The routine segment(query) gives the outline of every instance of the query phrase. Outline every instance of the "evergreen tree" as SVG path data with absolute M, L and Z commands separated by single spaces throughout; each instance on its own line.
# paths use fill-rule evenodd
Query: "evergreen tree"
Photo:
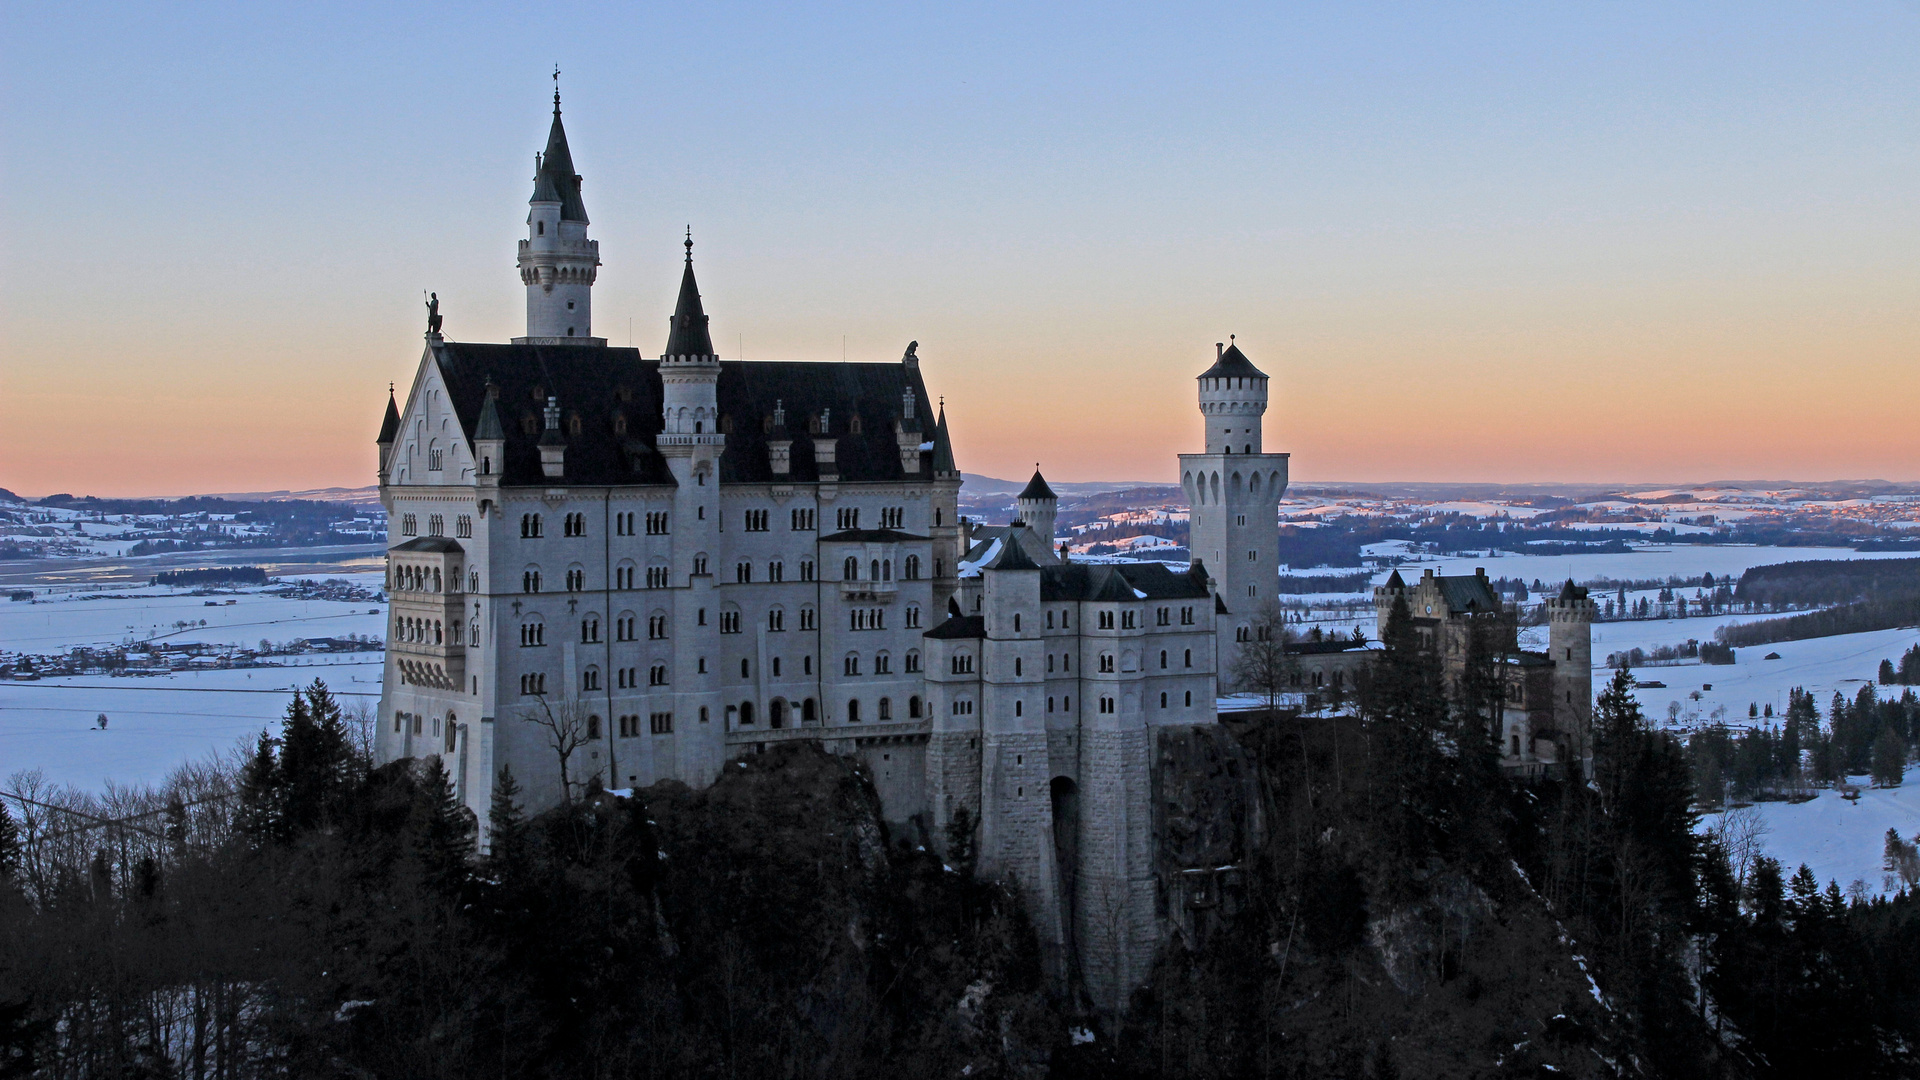
M 447 895 L 454 895 L 467 880 L 475 842 L 470 817 L 455 798 L 450 779 L 439 758 L 434 755 L 415 765 L 417 785 L 408 822 L 410 845 L 429 883 Z
M 1881 685 L 1893 685 L 1897 679 L 1896 672 L 1890 659 L 1884 659 L 1880 662 L 1876 681 Z
M 354 781 L 354 755 L 339 706 L 322 681 L 316 680 L 289 703 L 281 737 L 280 770 L 285 796 L 285 829 L 289 833 L 328 828 L 340 821 Z
M 1907 749 L 1904 741 L 1891 725 L 1882 726 L 1880 735 L 1875 741 L 1872 752 L 1872 779 L 1875 784 L 1882 787 L 1896 787 L 1903 783 Z
M 237 831 L 257 844 L 277 842 L 284 837 L 283 791 L 275 751 L 276 741 L 264 730 L 259 734 L 254 751 L 241 771 L 239 790 L 239 805 L 235 821 Z
M 496 783 L 489 809 L 488 824 L 489 847 L 488 862 L 493 877 L 504 882 L 514 880 L 525 868 L 527 826 L 523 811 L 517 800 L 521 790 L 508 766 L 503 765 Z
M 22 854 L 18 828 L 12 817 L 5 801 L 0 800 L 0 883 L 12 880 L 19 872 Z

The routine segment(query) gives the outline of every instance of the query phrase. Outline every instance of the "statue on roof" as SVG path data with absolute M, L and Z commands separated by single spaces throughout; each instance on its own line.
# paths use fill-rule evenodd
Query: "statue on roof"
M 918 342 L 916 340 L 910 342 L 905 351 L 903 359 L 917 359 L 917 348 Z
M 427 334 L 437 336 L 441 334 L 442 319 L 437 298 L 437 293 L 430 293 L 426 305 L 428 314 L 427 319 Z

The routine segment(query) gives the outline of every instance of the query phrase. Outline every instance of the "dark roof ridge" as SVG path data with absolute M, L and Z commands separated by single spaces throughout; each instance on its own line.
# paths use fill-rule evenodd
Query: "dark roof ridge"
M 1033 476 L 1023 491 L 1016 498 L 1020 500 L 1035 499 L 1046 499 L 1057 500 L 1057 496 L 1047 483 L 1041 473 L 1037 463 Z

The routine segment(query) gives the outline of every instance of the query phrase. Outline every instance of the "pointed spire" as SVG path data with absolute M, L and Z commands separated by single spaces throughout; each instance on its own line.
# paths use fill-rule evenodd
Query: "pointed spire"
M 1036 462 L 1036 469 L 1028 485 L 1017 497 L 1018 500 L 1040 499 L 1057 500 L 1057 496 L 1044 479 Z
M 944 399 L 942 399 L 935 429 L 932 467 L 935 474 L 957 474 L 958 470 L 953 456 L 944 409 Z
M 376 443 L 384 445 L 391 445 L 396 439 L 401 423 L 396 401 L 394 395 L 394 386 L 390 383 L 390 394 L 382 425 Z
M 663 355 L 667 357 L 703 357 L 716 358 L 709 330 L 709 318 L 704 312 L 691 260 L 692 243 L 689 226 L 685 242 L 686 258 L 680 290 L 675 312 L 671 319 L 669 340 Z
M 582 178 L 575 171 L 561 117 L 556 71 L 553 119 L 545 153 L 536 157 L 535 190 L 530 202 L 561 202 L 561 220 L 589 222 L 581 195 Z
M 482 409 L 476 427 L 475 441 L 504 441 L 504 429 L 499 417 L 497 407 L 495 403 L 498 396 L 498 389 L 489 376 L 486 385 L 486 391 Z

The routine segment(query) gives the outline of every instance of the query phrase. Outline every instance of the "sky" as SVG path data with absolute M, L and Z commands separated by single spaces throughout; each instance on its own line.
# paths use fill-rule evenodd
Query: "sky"
M 595 333 L 658 353 L 678 280 L 681 231 L 689 225 L 715 342 L 728 358 L 893 361 L 916 339 L 930 392 L 945 397 L 960 465 L 986 475 L 1168 482 L 1202 436 L 1193 380 L 1230 333 L 1273 381 L 1264 437 L 1300 481 L 1697 481 L 1735 478 L 1920 480 L 1920 2 L 1093 5 L 97 4 L 8 4 L 0 37 L 0 488 L 122 496 L 371 484 L 386 383 L 410 381 L 422 350 L 422 290 L 437 291 L 450 338 L 497 342 L 525 331 L 515 255 L 558 64 L 567 128 L 603 263 L 594 296 Z

